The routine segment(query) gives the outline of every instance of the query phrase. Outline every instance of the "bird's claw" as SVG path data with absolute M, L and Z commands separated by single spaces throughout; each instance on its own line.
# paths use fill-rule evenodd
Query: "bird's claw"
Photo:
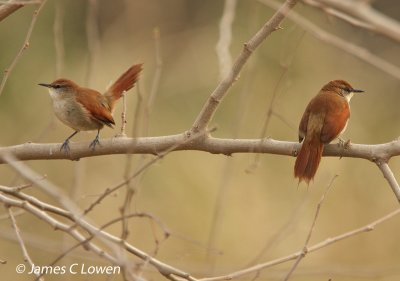
M 341 138 L 338 138 L 339 142 L 338 144 L 340 148 L 341 147 L 342 148 L 342 152 L 340 156 L 340 160 L 343 156 L 343 151 L 349 148 L 351 143 L 349 138 L 347 141 L 346 139 L 346 141 Z
M 89 148 L 91 148 L 93 152 L 95 149 L 96 145 L 102 146 L 100 145 L 102 144 L 100 144 L 98 136 L 96 136 L 96 137 L 91 143 L 89 146 Z
M 338 138 L 339 142 L 338 145 L 343 148 L 346 149 L 348 149 L 349 148 L 351 143 L 350 139 L 346 140 L 342 139 L 343 138 Z
M 61 146 L 60 151 L 63 151 L 67 154 L 71 153 L 70 152 L 69 141 L 68 139 L 66 140 L 65 140 Z

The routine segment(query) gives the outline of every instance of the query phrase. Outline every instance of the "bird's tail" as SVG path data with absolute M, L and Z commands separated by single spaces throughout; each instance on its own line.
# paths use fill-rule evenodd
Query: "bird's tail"
M 134 87 L 134 86 L 138 79 L 140 73 L 142 69 L 142 64 L 137 64 L 132 66 L 117 79 L 107 91 L 106 90 L 105 96 L 107 99 L 109 106 L 112 112 L 116 101 L 121 98 L 122 94 L 127 91 Z
M 322 156 L 324 145 L 316 138 L 314 138 L 309 141 L 305 139 L 298 155 L 295 163 L 294 172 L 295 178 L 299 178 L 299 183 L 304 180 L 308 184 L 314 177 L 318 168 Z

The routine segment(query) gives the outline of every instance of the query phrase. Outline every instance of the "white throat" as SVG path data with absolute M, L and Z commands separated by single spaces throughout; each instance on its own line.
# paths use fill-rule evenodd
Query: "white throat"
M 344 97 L 348 103 L 349 103 L 354 94 L 354 92 L 349 92 L 348 94 L 344 95 Z

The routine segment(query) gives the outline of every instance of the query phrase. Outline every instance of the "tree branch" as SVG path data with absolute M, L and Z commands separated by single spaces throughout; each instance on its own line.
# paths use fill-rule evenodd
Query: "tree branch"
M 371 7 L 370 3 L 366 1 L 353 1 L 343 0 L 339 1 L 335 0 L 319 0 L 315 3 L 317 1 L 311 0 L 303 0 L 304 3 L 324 9 L 329 8 L 337 12 L 341 12 L 349 17 L 352 17 L 362 23 L 357 26 L 364 28 L 366 26 L 370 27 L 366 29 L 387 37 L 395 41 L 400 42 L 400 27 L 399 23 L 395 20 L 381 13 L 375 9 Z
M 96 147 L 95 152 L 88 148 L 90 142 L 76 142 L 70 144 L 71 152 L 67 154 L 60 150 L 61 143 L 50 143 L 46 144 L 28 143 L 6 147 L 0 147 L 0 156 L 9 153 L 21 161 L 29 160 L 54 159 L 80 160 L 80 158 L 114 154 L 152 154 L 157 155 L 175 146 L 174 151 L 190 150 L 201 151 L 217 154 L 229 155 L 236 153 L 264 153 L 291 156 L 295 156 L 300 146 L 299 142 L 282 141 L 269 138 L 263 139 L 231 139 L 210 137 L 194 139 L 188 142 L 186 134 L 173 135 L 154 137 L 128 138 L 122 137 L 101 140 L 101 146 Z M 329 156 L 361 158 L 374 161 L 378 159 L 388 159 L 391 157 L 400 155 L 400 140 L 395 140 L 387 143 L 377 144 L 359 144 L 351 143 L 348 148 L 343 149 L 339 144 L 329 144 L 325 146 L 323 156 Z M 0 164 L 6 162 L 0 158 Z
M 378 219 L 366 225 L 345 233 L 336 236 L 331 238 L 328 238 L 318 243 L 313 245 L 308 248 L 308 253 L 310 253 L 340 241 L 360 234 L 366 232 L 374 230 L 375 227 L 380 224 L 399 214 L 400 214 L 400 208 L 399 208 Z M 293 260 L 298 259 L 299 256 L 303 255 L 303 250 L 294 253 L 268 262 L 258 264 L 254 266 L 225 275 L 218 276 L 199 279 L 198 281 L 214 281 L 231 280 L 247 274 L 253 273 L 267 268 Z
M 1 21 L 16 11 L 24 6 L 24 4 L 16 3 L 12 3 L 16 1 L 10 1 L 0 7 L 0 21 Z
M 387 162 L 386 162 L 381 159 L 379 159 L 376 161 L 375 162 L 379 168 L 382 172 L 385 178 L 388 182 L 390 186 L 395 194 L 399 202 L 400 202 L 400 188 L 398 183 L 396 179 Z
M 397 79 L 400 79 L 400 68 L 393 64 L 377 56 L 372 53 L 367 49 L 356 45 L 335 35 L 325 31 L 324 29 L 315 24 L 298 14 L 298 13 L 293 12 L 288 15 L 288 18 L 297 24 L 313 36 L 321 41 L 326 43 L 330 46 L 332 46 L 344 51 L 351 55 L 364 61 Z M 257 0 L 260 2 L 277 10 L 280 5 L 279 2 L 271 0 Z
M 228 74 L 219 84 L 210 96 L 203 107 L 192 126 L 191 131 L 195 133 L 204 130 L 208 125 L 217 109 L 219 104 L 225 96 L 232 85 L 238 77 L 242 68 L 256 48 L 274 31 L 278 29 L 282 21 L 299 0 L 286 0 L 284 4 L 279 9 L 271 18 L 248 42 L 244 44 L 244 47 L 241 53 L 237 58 Z

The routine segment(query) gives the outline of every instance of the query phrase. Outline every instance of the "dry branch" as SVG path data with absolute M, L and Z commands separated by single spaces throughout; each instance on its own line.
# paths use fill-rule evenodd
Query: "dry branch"
M 75 142 L 70 144 L 71 150 L 69 155 L 60 150 L 61 144 L 57 143 L 40 144 L 36 143 L 28 143 L 5 147 L 0 147 L 0 156 L 6 154 L 11 154 L 21 161 L 31 160 L 52 159 L 60 159 L 79 160 L 80 158 L 114 154 L 150 154 L 157 155 L 174 146 L 174 151 L 190 150 L 201 151 L 217 154 L 231 155 L 235 153 L 264 153 L 291 156 L 295 156 L 300 146 L 299 142 L 282 141 L 269 138 L 261 139 L 239 139 L 217 138 L 209 136 L 204 138 L 187 141 L 188 137 L 186 133 L 181 134 L 155 137 L 128 138 L 122 137 L 101 140 L 101 146 L 97 147 L 95 152 L 88 148 L 89 142 Z M 324 152 L 323 156 L 349 157 L 366 159 L 372 161 L 379 159 L 389 160 L 391 157 L 400 155 L 400 140 L 395 140 L 387 143 L 377 144 L 361 144 L 351 143 L 345 150 L 339 144 L 329 144 L 325 146 Z M 0 164 L 5 162 L 0 159 Z
M 324 240 L 318 243 L 313 245 L 308 248 L 308 253 L 311 253 L 325 247 L 338 242 L 345 239 L 367 232 L 374 230 L 377 225 L 379 225 L 395 216 L 400 215 L 400 207 L 384 216 L 368 224 L 345 233 Z M 213 277 L 199 279 L 198 281 L 215 281 L 230 280 L 271 267 L 280 264 L 284 263 L 289 261 L 298 259 L 299 256 L 303 255 L 303 250 L 294 253 L 268 262 L 258 264 L 254 266 L 225 275 Z
M 386 60 L 375 55 L 371 52 L 365 48 L 359 46 L 352 43 L 347 39 L 343 39 L 326 31 L 322 28 L 303 17 L 297 13 L 291 12 L 287 17 L 313 36 L 321 41 L 326 43 L 330 46 L 332 46 L 344 51 L 353 56 L 365 62 L 366 62 L 389 75 L 395 78 L 400 80 L 400 68 Z M 280 7 L 280 3 L 276 1 L 272 0 L 258 0 L 258 1 L 275 9 L 277 9 Z
M 194 123 L 192 126 L 191 131 L 195 133 L 204 130 L 208 125 L 216 111 L 219 105 L 219 104 L 226 95 L 229 89 L 238 77 L 241 70 L 251 55 L 272 32 L 279 29 L 281 23 L 298 1 L 296 0 L 287 0 L 270 19 L 248 42 L 244 44 L 244 47 L 241 53 L 236 59 L 231 69 L 228 74 L 219 84 L 210 96 L 201 110 Z
M 376 33 L 387 37 L 395 41 L 400 42 L 400 24 L 395 20 L 374 9 L 369 1 L 327 0 L 303 0 L 304 3 L 321 9 L 325 11 L 328 9 L 333 12 L 330 14 L 357 26 L 363 28 L 365 28 Z

